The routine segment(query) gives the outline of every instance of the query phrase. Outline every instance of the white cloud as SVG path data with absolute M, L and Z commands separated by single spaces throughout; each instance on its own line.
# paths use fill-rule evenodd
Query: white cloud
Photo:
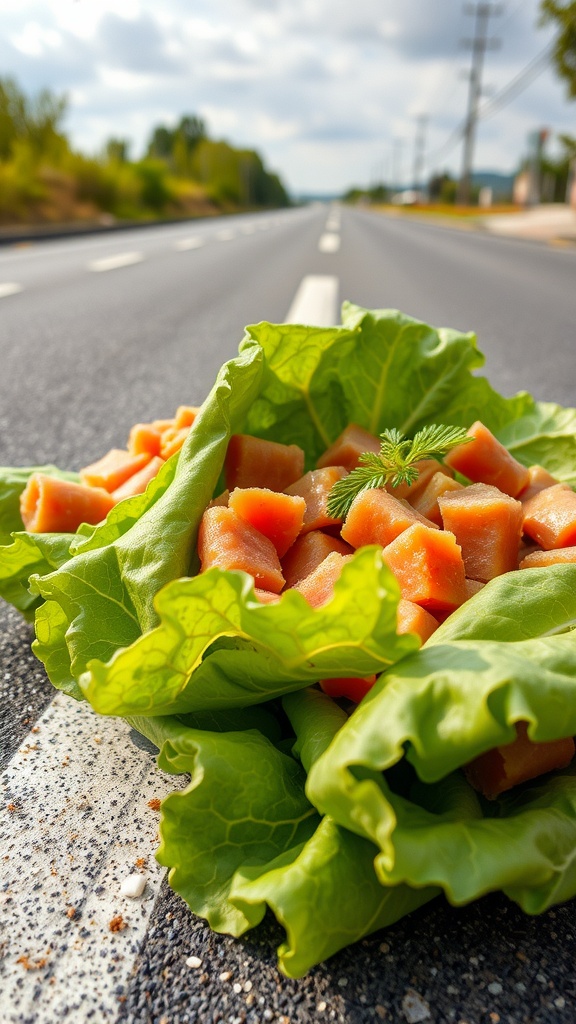
M 417 114 L 428 113 L 428 151 L 437 152 L 464 117 L 467 85 L 461 74 L 471 60 L 459 43 L 473 29 L 458 0 L 386 0 L 357 0 L 352 4 L 335 4 L 333 0 L 194 0 L 122 0 L 18 0 L 0 0 L 4 31 L 0 44 L 1 73 L 13 75 L 28 92 L 47 86 L 70 95 L 69 130 L 74 143 L 93 152 L 100 148 L 108 135 L 121 133 L 133 139 L 133 154 L 141 152 L 154 124 L 175 122 L 184 112 L 204 116 L 211 134 L 258 150 L 293 189 L 341 190 L 353 183 L 368 183 L 375 167 L 401 163 L 407 181 L 412 160 Z M 523 153 L 527 132 L 543 123 L 555 130 L 569 131 L 573 113 L 555 76 L 548 71 L 511 105 L 478 127 L 477 166 L 514 169 Z M 487 54 L 485 80 L 499 90 L 545 45 L 551 30 L 536 29 L 539 0 L 509 0 L 503 17 L 493 20 L 492 31 L 502 37 L 502 49 Z M 460 146 L 441 156 L 440 165 L 459 170 Z

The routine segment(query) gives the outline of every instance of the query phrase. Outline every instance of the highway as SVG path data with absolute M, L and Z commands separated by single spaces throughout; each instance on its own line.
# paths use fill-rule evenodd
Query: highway
M 124 446 L 131 423 L 172 415 L 178 404 L 200 404 L 222 362 L 236 352 L 245 325 L 262 320 L 281 322 L 307 312 L 315 323 L 337 323 L 339 302 L 346 299 L 368 307 L 394 307 L 436 325 L 476 331 L 491 383 L 505 395 L 526 388 L 542 399 L 576 405 L 574 344 L 576 249 L 562 249 L 361 210 L 319 206 L 0 247 L 0 465 L 54 463 L 69 470 L 88 464 L 113 446 Z M 42 877 L 53 838 L 48 831 L 40 843 L 29 816 L 7 815 L 0 836 L 0 904 L 20 922 L 0 946 L 0 1018 L 8 1024 L 50 1024 L 69 1015 L 78 1024 L 90 1019 L 138 1024 L 296 1023 L 313 1019 L 360 1024 L 382 1020 L 411 1020 L 405 995 L 413 990 L 431 1013 L 411 1019 L 569 1023 L 576 1013 L 572 977 L 572 907 L 562 907 L 534 921 L 497 896 L 458 911 L 438 901 L 383 933 L 347 950 L 297 983 L 280 977 L 272 951 L 283 935 L 270 923 L 240 942 L 214 935 L 171 894 L 151 860 L 156 826 L 142 794 L 163 795 L 174 783 L 156 776 L 149 754 L 112 721 L 95 726 L 85 711 L 57 698 L 29 650 L 30 630 L 13 611 L 0 604 L 0 767 L 7 796 L 17 783 L 34 794 L 30 752 L 38 747 L 43 802 L 71 833 L 86 829 L 85 845 L 70 852 L 66 890 L 83 908 L 82 922 L 112 915 L 124 860 L 108 861 L 110 844 L 147 855 L 149 884 L 138 921 L 132 910 L 131 927 L 115 936 L 110 958 L 94 972 L 95 946 L 64 916 L 67 939 L 53 968 L 25 971 L 13 954 L 40 956 L 30 943 L 48 940 L 55 930 L 53 904 L 65 881 L 54 881 L 54 892 L 27 910 L 14 878 Z M 95 782 L 101 802 L 75 820 L 72 809 L 92 771 L 95 730 L 113 765 L 120 736 L 129 763 L 137 793 L 123 792 L 132 832 L 117 813 L 108 774 Z M 75 867 L 89 854 L 99 866 L 89 885 Z M 69 758 L 73 750 L 73 780 L 55 770 Z

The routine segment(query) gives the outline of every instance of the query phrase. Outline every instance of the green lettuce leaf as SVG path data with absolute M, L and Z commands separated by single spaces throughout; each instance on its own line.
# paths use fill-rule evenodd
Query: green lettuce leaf
M 32 618 L 39 601 L 39 597 L 29 593 L 28 586 L 29 577 L 33 574 L 47 574 L 64 564 L 69 558 L 69 549 L 73 534 L 29 534 L 25 532 L 13 533 L 12 543 L 0 548 L 0 596 L 13 605 L 28 618 Z
M 484 356 L 476 349 L 476 335 L 443 328 L 437 329 L 394 310 L 367 310 L 345 302 L 343 309 L 343 322 L 346 327 L 357 329 L 358 335 L 352 359 L 347 361 L 343 382 L 347 405 L 362 411 L 361 425 L 377 435 L 385 428 L 393 427 L 410 436 L 426 424 L 435 422 L 467 426 L 481 417 L 490 430 L 498 430 L 502 423 L 519 417 L 533 405 L 533 399 L 524 392 L 509 400 L 496 393 L 485 378 L 474 376 L 472 372 L 484 364 Z
M 418 647 L 419 641 L 414 635 L 396 635 L 396 612 L 400 589 L 394 576 L 383 563 L 380 549 L 372 547 L 360 550 L 344 568 L 331 600 L 321 608 L 312 609 L 298 592 L 288 591 L 277 604 L 263 605 L 254 598 L 252 578 L 243 573 L 224 572 L 215 568 L 195 578 L 174 581 L 158 593 L 155 604 L 162 624 L 113 656 L 108 663 L 91 660 L 79 684 L 93 707 L 101 713 L 126 715 L 178 713 L 207 708 L 241 707 L 267 700 L 321 678 L 352 675 L 363 676 L 378 672 Z
M 344 329 L 317 329 L 263 323 L 247 328 L 249 344 L 257 341 L 264 350 L 267 366 L 260 395 L 248 414 L 245 432 L 304 446 L 310 466 L 350 421 L 376 434 L 393 425 L 409 435 L 431 421 L 466 426 L 481 417 L 493 431 L 533 409 L 534 401 L 526 392 L 507 400 L 494 391 L 485 379 L 472 374 L 485 360 L 477 348 L 475 336 L 448 329 L 436 329 L 394 310 L 369 311 L 345 302 L 343 309 Z
M 311 769 L 306 792 L 316 808 L 380 847 L 375 869 L 385 884 L 440 885 L 453 902 L 462 903 L 500 887 L 527 909 L 542 908 L 576 893 L 576 857 L 567 855 L 576 842 L 576 780 L 571 770 L 561 773 L 559 781 L 541 780 L 495 802 L 479 801 L 463 778 L 450 779 L 451 774 L 483 752 L 514 740 L 514 723 L 529 722 L 528 735 L 539 742 L 576 734 L 576 631 L 560 635 L 509 642 L 473 640 L 430 645 L 387 670 Z M 409 792 L 396 786 L 390 770 L 404 762 L 420 781 Z
M 207 919 L 213 929 L 238 936 L 259 923 L 268 905 L 286 930 L 286 940 L 278 949 L 280 969 L 289 977 L 298 977 L 346 945 L 398 919 L 438 894 L 436 888 L 413 890 L 406 886 L 382 887 L 374 872 L 375 845 L 341 828 L 329 818 L 321 819 L 304 795 L 304 771 L 300 764 L 250 725 L 250 716 L 266 714 L 265 708 L 246 711 L 230 732 L 230 716 L 211 716 L 217 732 L 198 728 L 202 716 L 131 719 L 132 724 L 160 746 L 159 766 L 167 772 L 191 774 L 191 784 L 163 800 L 160 829 L 161 843 L 157 859 L 170 869 L 169 880 L 195 913 Z M 346 716 L 325 696 L 308 691 L 287 697 L 286 706 L 298 731 L 298 748 L 308 751 L 307 761 L 319 754 Z
M 536 464 L 545 466 L 549 472 L 560 480 L 576 488 L 576 410 L 551 403 L 534 402 L 532 407 L 518 418 L 504 424 L 498 432 L 499 439 L 519 461 L 528 466 Z
M 262 352 L 254 346 L 224 365 L 177 458 L 168 462 L 145 495 L 119 504 L 107 521 L 80 541 L 76 554 L 58 570 L 44 577 L 34 576 L 31 581 L 32 591 L 51 603 L 43 621 L 45 634 L 50 610 L 58 606 L 67 619 L 67 627 L 63 632 L 59 626 L 51 632 L 52 640 L 60 635 L 68 648 L 68 654 L 60 653 L 58 663 L 61 669 L 67 657 L 70 665 L 70 678 L 53 678 L 55 686 L 72 688 L 91 658 L 107 660 L 121 647 L 129 646 L 140 634 L 156 625 L 157 617 L 153 597 L 167 581 L 188 575 L 195 568 L 197 532 L 201 517 L 218 481 L 229 438 L 239 427 L 258 390 L 262 369 Z M 56 655 L 53 642 L 48 646 L 39 636 L 33 649 L 49 671 Z
M 464 639 L 512 641 L 549 636 L 565 632 L 576 627 L 576 564 L 558 564 L 547 567 L 509 572 L 492 580 L 475 595 L 449 616 L 427 641 L 428 646 Z

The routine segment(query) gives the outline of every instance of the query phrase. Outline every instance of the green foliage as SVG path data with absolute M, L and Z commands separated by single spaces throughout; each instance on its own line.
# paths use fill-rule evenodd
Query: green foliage
M 541 0 L 542 23 L 555 22 L 558 30 L 558 34 L 554 42 L 553 57 L 557 72 L 565 80 L 569 98 L 576 99 L 576 0 L 569 0 L 563 3 L 558 0 Z
M 154 129 L 145 157 L 137 162 L 129 161 L 129 140 L 113 137 L 108 140 L 100 157 L 91 157 L 72 150 L 61 128 L 67 105 L 66 97 L 44 90 L 34 97 L 27 97 L 12 78 L 0 78 L 0 222 L 86 219 L 105 212 L 122 219 L 150 218 L 227 208 L 288 205 L 288 197 L 277 176 L 266 171 L 258 154 L 234 149 L 226 143 L 208 140 L 204 120 L 194 115 L 185 114 L 173 128 L 161 125 Z M 199 160 L 197 155 L 200 148 L 204 150 Z
M 12 78 L 0 78 L 0 160 L 8 160 L 13 157 L 16 144 L 24 139 L 37 160 L 48 156 L 54 158 L 66 150 L 67 142 L 60 129 L 67 105 L 66 97 L 53 95 L 49 90 L 42 90 L 36 97 L 30 98 L 23 93 Z
M 105 148 L 105 156 L 107 161 L 113 163 L 125 163 L 129 160 L 130 141 L 126 139 L 116 138 L 110 138 L 107 142 Z
M 135 165 L 135 172 L 141 183 L 141 199 L 144 206 L 158 213 L 164 211 L 172 199 L 172 193 L 167 180 L 166 168 L 162 162 L 146 159 Z
M 174 172 L 187 176 L 190 172 L 190 157 L 200 141 L 206 137 L 206 126 L 202 119 L 193 115 L 184 115 L 178 124 L 173 128 L 163 125 L 156 126 L 153 130 L 146 154 L 153 159 L 164 160 Z
M 289 199 L 277 176 L 269 174 L 265 169 L 260 157 L 256 152 L 248 150 L 236 150 L 226 142 L 202 139 L 194 151 L 190 166 L 192 178 L 206 185 L 212 197 L 219 204 L 236 204 L 247 207 L 288 205 Z

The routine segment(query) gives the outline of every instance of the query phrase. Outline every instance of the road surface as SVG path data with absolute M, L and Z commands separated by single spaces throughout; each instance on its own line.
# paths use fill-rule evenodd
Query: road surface
M 115 722 L 95 723 L 87 709 L 56 698 L 29 649 L 30 630 L 10 609 L 0 606 L 0 764 L 5 805 L 20 794 L 0 828 L 0 902 L 5 922 L 15 921 L 0 944 L 0 1018 L 10 1024 L 48 1024 L 61 1019 L 160 1024 L 325 1020 L 351 1022 L 411 1020 L 561 1024 L 575 1019 L 573 906 L 560 907 L 535 921 L 496 896 L 459 911 L 437 901 L 391 929 L 348 949 L 298 982 L 284 980 L 276 971 L 273 949 L 282 939 L 280 928 L 269 922 L 240 942 L 211 934 L 168 889 L 152 860 L 157 820 L 147 801 L 174 785 L 154 772 L 150 753 Z M 77 468 L 124 442 L 131 423 L 172 414 L 177 404 L 201 402 L 222 362 L 235 353 L 245 325 L 262 319 L 280 321 L 305 313 L 320 323 L 335 322 L 342 298 L 370 307 L 393 306 L 435 324 L 477 331 L 492 383 L 505 394 L 525 386 L 541 399 L 576 403 L 574 344 L 576 253 L 348 209 L 308 208 L 0 248 L 0 465 L 54 462 L 64 468 Z M 89 928 L 118 908 L 118 888 L 128 863 L 137 854 L 145 857 L 149 883 L 139 910 L 128 909 L 129 927 L 100 949 Z M 121 742 L 123 762 L 116 775 L 137 781 L 119 794 L 99 772 Z M 60 954 L 42 965 L 45 944 L 56 945 Z

